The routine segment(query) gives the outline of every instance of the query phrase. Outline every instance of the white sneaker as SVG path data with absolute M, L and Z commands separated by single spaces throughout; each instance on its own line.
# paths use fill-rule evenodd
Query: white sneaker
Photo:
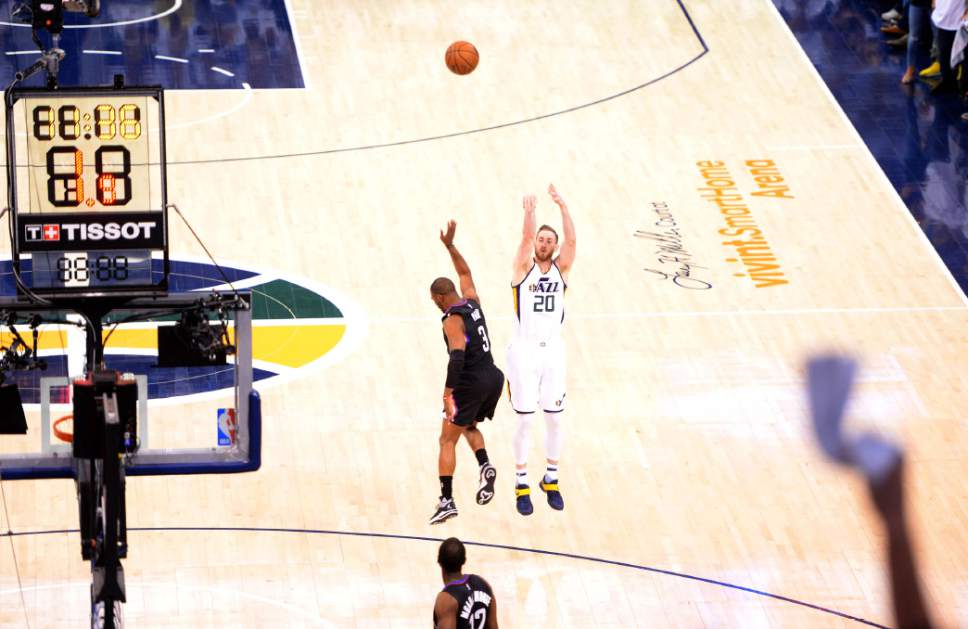
M 901 13 L 895 9 L 891 9 L 891 10 L 881 14 L 882 20 L 886 22 L 889 21 L 894 21 L 900 19 Z

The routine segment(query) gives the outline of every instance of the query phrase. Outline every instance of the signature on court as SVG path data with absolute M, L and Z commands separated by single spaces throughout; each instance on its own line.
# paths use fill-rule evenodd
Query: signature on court
M 693 290 L 709 290 L 713 284 L 694 275 L 694 270 L 700 269 L 705 270 L 709 269 L 693 262 L 693 255 L 684 248 L 682 236 L 677 223 L 667 204 L 663 202 L 652 202 L 651 205 L 658 218 L 653 225 L 659 229 L 655 231 L 635 230 L 634 237 L 653 241 L 655 245 L 655 253 L 661 269 L 643 268 L 644 271 L 658 275 L 662 280 L 670 280 L 678 287 Z

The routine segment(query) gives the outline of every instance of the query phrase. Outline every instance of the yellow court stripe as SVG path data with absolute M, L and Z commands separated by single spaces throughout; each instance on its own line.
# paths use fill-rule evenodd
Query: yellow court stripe
M 38 337 L 38 351 L 50 350 L 65 349 L 67 344 L 66 331 L 62 329 L 60 330 L 41 330 Z M 13 335 L 8 332 L 0 332 L 0 346 L 9 347 L 14 340 Z M 28 345 L 32 345 L 32 334 L 30 330 L 18 325 L 18 330 L 22 338 Z
M 261 327 L 255 324 L 253 331 L 253 359 L 277 364 L 289 367 L 299 367 L 314 361 L 330 351 L 343 338 L 346 328 L 345 323 L 331 325 L 289 325 Z M 155 329 L 134 328 L 130 329 L 119 328 L 114 331 L 107 346 L 114 351 L 125 348 L 134 349 L 157 349 L 157 333 Z
M 146 349 L 157 350 L 157 329 L 129 329 L 118 327 L 113 332 L 108 340 L 106 349 L 109 348 L 115 350 L 122 348 L 135 349 Z M 106 338 L 107 333 L 103 334 Z
M 330 351 L 339 343 L 346 331 L 346 324 L 336 324 L 332 325 L 298 325 L 255 327 L 253 331 L 253 359 L 292 367 L 299 367 L 314 361 Z

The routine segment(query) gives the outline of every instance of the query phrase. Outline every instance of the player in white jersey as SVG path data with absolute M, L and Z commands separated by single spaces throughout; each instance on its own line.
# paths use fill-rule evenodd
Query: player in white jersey
M 522 238 L 514 262 L 512 279 L 515 313 L 513 338 L 507 353 L 507 377 L 511 405 L 519 419 L 514 441 L 517 511 L 523 515 L 530 515 L 533 511 L 527 475 L 527 461 L 530 426 L 536 414 L 541 410 L 546 420 L 546 450 L 547 468 L 540 484 L 552 509 L 563 510 L 564 504 L 558 485 L 558 464 L 563 440 L 562 423 L 565 406 L 565 351 L 561 331 L 564 320 L 564 298 L 568 275 L 575 258 L 576 246 L 575 229 L 567 206 L 552 184 L 547 190 L 561 211 L 564 241 L 560 243 L 557 232 L 546 224 L 538 228 L 535 215 L 536 200 L 534 195 L 525 196 L 523 201 L 524 219 Z

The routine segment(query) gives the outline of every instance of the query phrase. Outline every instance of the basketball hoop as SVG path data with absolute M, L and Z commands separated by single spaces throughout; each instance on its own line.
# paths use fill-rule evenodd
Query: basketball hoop
M 65 432 L 58 427 L 66 421 L 73 421 L 73 414 L 69 414 L 55 420 L 53 424 L 53 432 L 55 437 L 66 443 L 72 443 L 73 437 L 72 432 Z

